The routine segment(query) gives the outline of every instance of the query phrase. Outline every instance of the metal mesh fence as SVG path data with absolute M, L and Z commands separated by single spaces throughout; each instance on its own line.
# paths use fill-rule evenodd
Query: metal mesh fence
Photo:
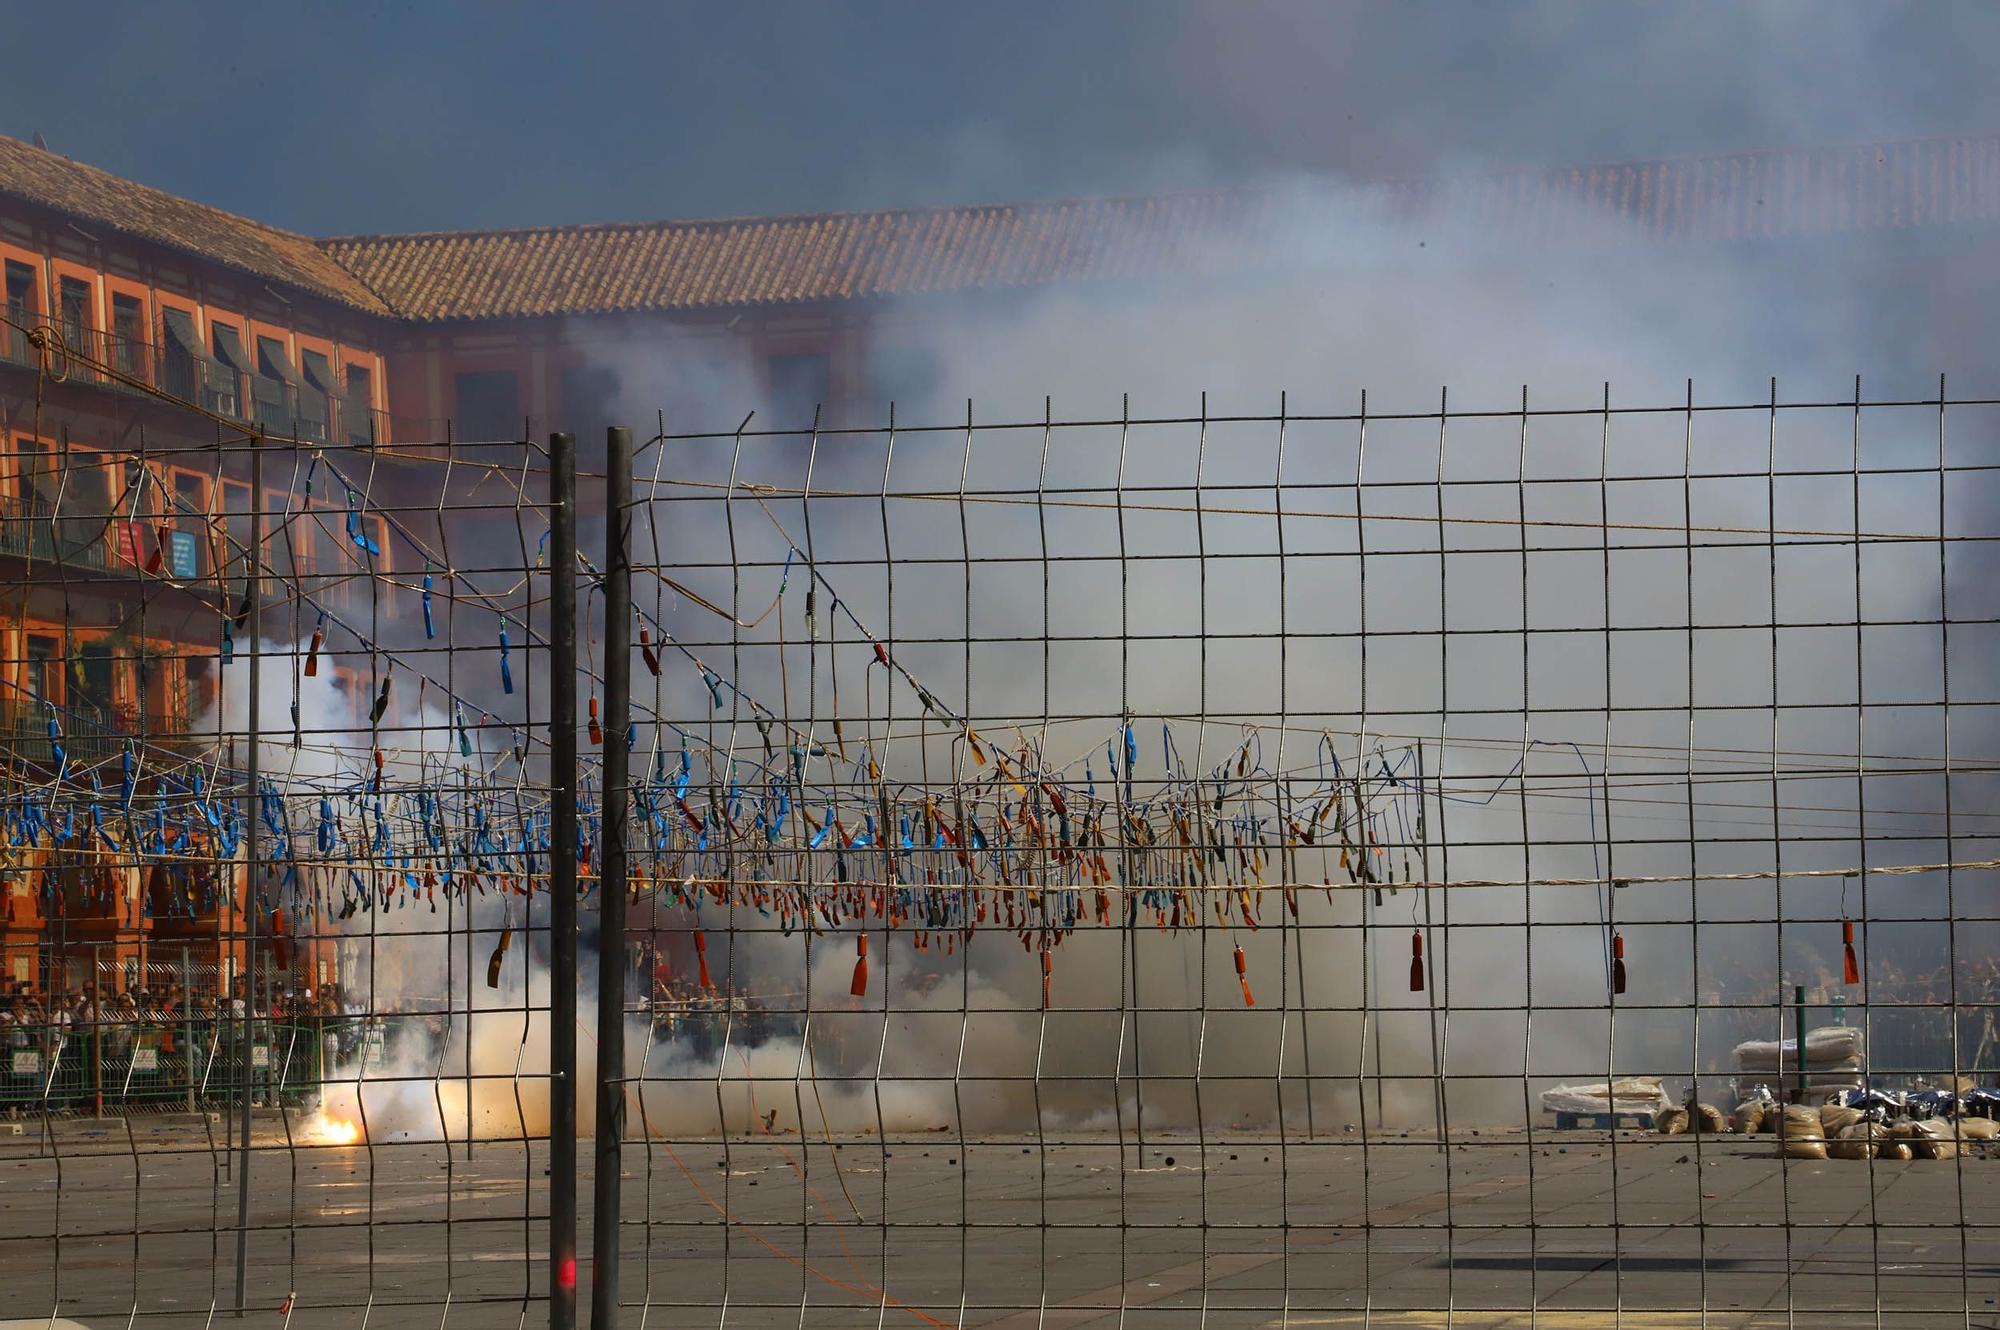
M 15 415 L 21 505 L 0 536 L 11 554 L 4 1035 L 0 1272 L 24 1309 L 97 1323 L 203 1324 L 239 1309 L 289 1325 L 564 1323 L 580 1285 L 604 1324 L 657 1325 L 1976 1324 L 2000 1290 L 1987 1172 L 2000 1078 L 1992 831 L 1996 404 L 1980 401 L 1783 402 L 1544 408 L 1246 415 L 954 423 L 612 438 L 562 503 L 566 444 L 335 446 L 232 431 L 98 459 Z M 585 1191 L 600 1207 L 579 1267 L 565 1240 Z

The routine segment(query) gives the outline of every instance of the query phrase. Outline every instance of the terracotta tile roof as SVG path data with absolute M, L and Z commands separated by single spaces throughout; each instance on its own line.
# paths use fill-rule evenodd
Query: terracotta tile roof
M 420 322 L 623 312 L 667 312 L 810 303 L 1180 273 L 1263 254 L 1263 244 L 1300 241 L 1278 196 L 1245 192 L 858 213 L 351 237 L 314 241 L 168 195 L 0 136 L 0 194 L 11 194 L 364 309 Z M 1843 147 L 1761 152 L 1385 183 L 1357 190 L 1351 201 L 1373 217 L 1449 222 L 1510 243 L 1560 243 L 1585 235 L 1606 217 L 1661 240 L 1724 241 L 2000 221 L 2000 134 Z
M 673 311 L 1045 285 L 1074 279 L 1143 274 L 1185 260 L 1204 235 L 1232 225 L 1256 204 L 1252 196 L 1219 194 L 726 220 L 342 238 L 326 242 L 327 252 L 387 298 L 404 317 L 420 321 L 623 311 Z
M 176 249 L 269 281 L 375 313 L 390 313 L 382 299 L 330 257 L 314 240 L 126 180 L 10 137 L 0 136 L 0 193 L 68 215 L 87 225 L 95 224 Z
M 1667 239 L 1730 241 L 2000 221 L 2000 134 L 1848 146 L 1736 153 L 1649 162 L 1568 167 L 1385 186 L 1401 208 L 1446 210 L 1463 223 L 1502 229 L 1512 238 L 1559 240 L 1590 225 L 1593 214 L 1618 218 L 1643 233 Z
M 340 238 L 325 242 L 327 251 L 411 321 L 435 321 L 628 311 L 680 311 L 1043 285 L 1067 281 L 1175 272 L 1256 246 L 1259 223 L 1274 212 L 1270 196 L 1233 193 L 885 212 Z M 1368 185 L 1356 201 L 1379 217 L 1442 217 L 1515 243 L 1560 242 L 1613 217 L 1660 238 L 1719 241 L 2000 220 L 2000 135 L 1528 171 Z M 1237 243 L 1218 247 L 1204 243 L 1220 236 Z

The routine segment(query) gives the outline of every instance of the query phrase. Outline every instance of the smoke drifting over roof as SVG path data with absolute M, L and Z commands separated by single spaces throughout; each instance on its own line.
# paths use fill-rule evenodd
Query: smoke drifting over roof
M 559 12 L 521 3 L 483 7 L 475 24 L 458 7 L 350 8 L 322 17 L 229 1 L 203 6 L 201 24 L 169 11 L 127 13 L 108 26 L 50 7 L 14 16 L 19 50 L 91 50 L 90 68 L 120 97 L 78 97 L 73 59 L 17 61 L 0 128 L 125 175 L 308 235 L 852 209 L 1211 188 L 1296 172 L 1354 180 L 1465 170 L 1981 132 L 1999 128 L 1986 65 L 2000 42 L 2000 12 L 1985 4 L 1763 4 L 1205 5 L 1186 0 L 936 7 L 788 4 L 712 9 L 610 5 Z

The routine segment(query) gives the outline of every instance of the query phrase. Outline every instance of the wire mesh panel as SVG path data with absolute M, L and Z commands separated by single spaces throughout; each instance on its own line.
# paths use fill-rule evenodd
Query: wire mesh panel
M 591 738 L 631 746 L 632 855 L 621 1296 L 635 1324 L 1278 1324 L 1929 1323 L 1990 1307 L 1999 1266 L 1989 1206 L 1996 1059 L 1988 559 L 1995 418 L 1988 403 L 1787 403 L 1728 407 L 1535 409 L 1401 414 L 1041 421 L 660 437 L 640 451 L 632 530 L 640 651 L 632 729 Z
M 97 1324 L 203 1325 L 238 1312 L 292 1326 L 538 1324 L 615 1267 L 620 1324 L 685 1326 L 1976 1323 L 2000 1289 L 1988 1174 L 1996 1097 L 1992 570 L 1995 403 L 1931 401 L 1656 406 L 1381 412 L 1044 419 L 651 437 L 619 505 L 588 466 L 571 509 L 540 445 L 283 440 L 213 403 L 132 406 L 116 456 L 75 441 L 110 436 L 51 381 L 8 409 L 4 710 L 0 1283 L 23 1313 Z M 569 1092 L 621 1120 L 616 1246 L 568 1254 L 564 1207 L 602 1179 L 570 1165 Z M 552 519 L 581 508 L 580 556 L 571 561 Z M 596 1019 L 600 953 L 623 1019 Z
M 548 1314 L 551 763 L 552 639 L 549 616 L 550 470 L 544 449 L 516 444 L 333 445 L 278 418 L 284 398 L 260 391 L 256 430 L 225 402 L 199 406 L 165 396 L 129 366 L 94 361 L 36 331 L 41 373 L 31 395 L 6 400 L 7 498 L 0 529 L 5 734 L 0 949 L 0 1277 L 7 1313 L 88 1324 L 204 1325 L 234 1313 L 298 1325 L 503 1322 Z M 115 453 L 83 440 L 127 439 Z

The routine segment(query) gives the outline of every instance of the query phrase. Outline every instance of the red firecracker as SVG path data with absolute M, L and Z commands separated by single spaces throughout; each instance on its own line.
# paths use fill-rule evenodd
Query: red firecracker
M 856 953 L 857 957 L 850 986 L 850 994 L 855 997 L 865 996 L 868 986 L 869 973 L 868 958 L 868 940 L 866 934 L 856 934 Z
M 1234 966 L 1239 979 L 1242 995 L 1246 1007 L 1255 1007 L 1255 1000 L 1247 978 L 1247 957 L 1239 944 L 1234 950 Z
M 1627 978 L 1624 941 L 1621 934 L 1615 934 L 1612 940 L 1613 950 L 1612 992 L 1621 996 L 1626 992 Z
M 1422 936 L 1420 931 L 1413 930 L 1411 943 L 1412 949 L 1412 956 L 1410 968 L 1410 992 L 1425 992 L 1425 980 Z
M 656 678 L 659 674 L 659 663 L 657 655 L 652 645 L 649 632 L 645 624 L 640 625 L 640 646 L 643 658 L 651 674 Z
M 1852 920 L 1844 918 L 1842 922 L 1843 942 L 1843 976 L 1845 985 L 1853 986 L 1860 984 L 1860 973 L 1854 943 L 1854 928 Z

